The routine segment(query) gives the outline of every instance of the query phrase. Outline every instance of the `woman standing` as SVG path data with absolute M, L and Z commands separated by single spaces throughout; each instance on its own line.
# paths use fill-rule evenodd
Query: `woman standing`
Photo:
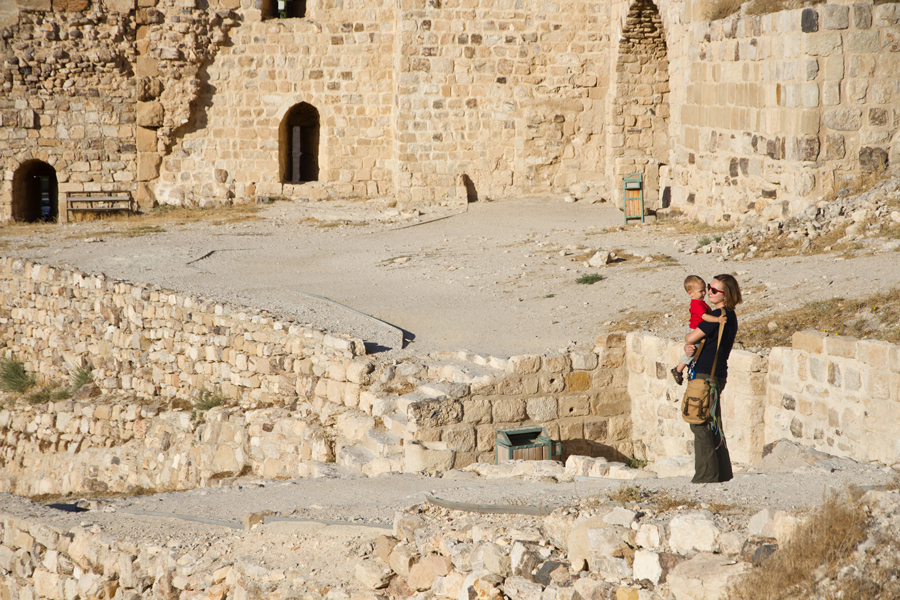
M 728 360 L 738 329 L 735 307 L 742 302 L 739 284 L 732 275 L 724 274 L 715 277 L 709 285 L 708 301 L 716 308 L 710 314 L 715 316 L 725 315 L 727 320 L 723 327 L 722 335 L 716 352 L 720 324 L 703 321 L 686 336 L 685 354 L 693 356 L 698 344 L 706 337 L 706 341 L 695 363 L 695 377 L 716 382 L 720 395 L 726 384 L 728 369 Z M 729 481 L 733 476 L 729 453 L 725 442 L 721 416 L 721 395 L 711 419 L 701 424 L 689 426 L 694 436 L 695 473 L 691 483 L 712 483 Z M 712 373 L 714 361 L 716 373 Z

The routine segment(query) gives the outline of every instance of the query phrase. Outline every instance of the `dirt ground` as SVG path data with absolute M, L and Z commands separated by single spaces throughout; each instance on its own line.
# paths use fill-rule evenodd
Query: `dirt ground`
M 250 211 L 199 220 L 154 215 L 124 220 L 0 228 L 0 252 L 132 281 L 149 283 L 218 300 L 262 308 L 328 330 L 363 337 L 370 349 L 390 358 L 461 349 L 504 356 L 591 347 L 596 334 L 613 327 L 640 328 L 680 338 L 687 315 L 688 298 L 681 287 L 684 276 L 695 272 L 708 280 L 720 272 L 734 273 L 743 287 L 745 302 L 737 311 L 741 321 L 761 319 L 811 300 L 866 296 L 900 286 L 897 252 L 852 256 L 836 253 L 735 261 L 713 254 L 693 253 L 704 230 L 668 222 L 624 225 L 622 212 L 610 205 L 543 198 L 474 203 L 458 207 L 432 207 L 403 212 L 375 202 L 278 202 Z M 614 251 L 620 260 L 597 269 L 585 263 L 597 250 Z M 577 284 L 579 276 L 598 272 L 604 279 L 592 284 Z

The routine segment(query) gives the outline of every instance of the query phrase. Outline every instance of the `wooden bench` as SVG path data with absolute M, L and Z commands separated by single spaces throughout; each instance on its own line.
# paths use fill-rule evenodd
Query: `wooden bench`
M 71 221 L 73 215 L 81 213 L 91 213 L 95 214 L 112 213 L 131 213 L 135 212 L 134 202 L 129 193 L 115 194 L 106 193 L 105 195 L 68 195 L 66 208 L 67 214 L 67 220 Z

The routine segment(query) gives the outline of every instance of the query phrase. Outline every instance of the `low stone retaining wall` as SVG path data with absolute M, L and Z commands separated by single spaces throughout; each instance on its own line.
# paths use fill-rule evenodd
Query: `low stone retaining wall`
M 306 476 L 310 461 L 333 461 L 333 446 L 327 431 L 314 417 L 299 415 L 280 408 L 247 411 L 217 408 L 201 413 L 139 405 L 120 397 L 113 397 L 114 404 L 64 401 L 0 411 L 0 492 L 31 496 L 77 493 L 125 493 L 142 489 L 148 491 L 184 490 L 205 486 L 217 478 L 249 474 L 269 478 Z
M 768 357 L 736 349 L 730 356 L 728 381 L 723 397 L 723 421 L 732 460 L 752 464 L 761 458 L 765 445 L 783 438 L 836 455 L 863 461 L 876 461 L 889 465 L 900 463 L 900 446 L 896 433 L 900 428 L 900 346 L 873 340 L 859 340 L 812 331 L 794 333 L 791 348 L 773 348 Z M 646 333 L 629 333 L 626 342 L 626 359 L 633 434 L 636 448 L 642 446 L 645 458 L 653 462 L 670 457 L 692 455 L 692 435 L 678 412 L 685 387 L 675 385 L 669 371 L 682 353 L 682 343 L 656 337 Z
M 891 466 L 900 461 L 900 346 L 876 340 L 863 340 L 811 331 L 793 334 L 792 348 L 774 348 L 769 358 L 768 394 L 765 410 L 765 435 L 767 440 L 786 438 L 807 446 L 833 454 L 865 461 L 877 461 Z
M 266 405 L 288 405 L 298 398 L 310 398 L 320 378 L 334 380 L 334 389 L 347 387 L 346 370 L 353 359 L 365 353 L 362 340 L 334 336 L 256 311 L 165 290 L 13 258 L 0 258 L 0 340 L 9 354 L 24 362 L 27 369 L 51 380 L 68 381 L 73 371 L 90 364 L 100 388 L 130 390 L 140 397 L 193 398 L 202 390 L 217 391 L 247 407 Z M 345 393 L 354 393 L 356 382 Z
M 543 426 L 552 439 L 562 441 L 563 456 L 578 454 L 619 459 L 633 454 L 629 402 L 625 386 L 624 359 L 624 335 L 608 334 L 598 337 L 595 350 L 555 355 L 529 355 L 501 358 L 463 353 L 441 353 L 432 357 L 442 362 L 437 366 L 405 366 L 407 376 L 398 373 L 390 386 L 416 385 L 415 391 L 398 397 L 387 395 L 374 388 L 360 395 L 360 409 L 379 419 L 414 447 L 406 451 L 407 470 L 441 470 L 464 467 L 474 462 L 494 462 L 496 431 L 532 425 Z M 466 365 L 483 369 L 467 369 Z

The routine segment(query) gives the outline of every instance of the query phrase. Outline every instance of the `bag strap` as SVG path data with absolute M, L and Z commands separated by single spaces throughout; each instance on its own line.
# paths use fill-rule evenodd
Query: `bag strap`
M 718 332 L 718 336 L 714 358 L 714 360 L 710 374 L 710 378 L 716 378 L 716 366 L 718 358 L 718 351 L 721 340 L 724 330 L 724 324 L 719 322 Z M 726 309 L 722 308 L 723 314 L 725 314 L 725 310 Z M 699 359 L 699 353 L 698 356 Z

